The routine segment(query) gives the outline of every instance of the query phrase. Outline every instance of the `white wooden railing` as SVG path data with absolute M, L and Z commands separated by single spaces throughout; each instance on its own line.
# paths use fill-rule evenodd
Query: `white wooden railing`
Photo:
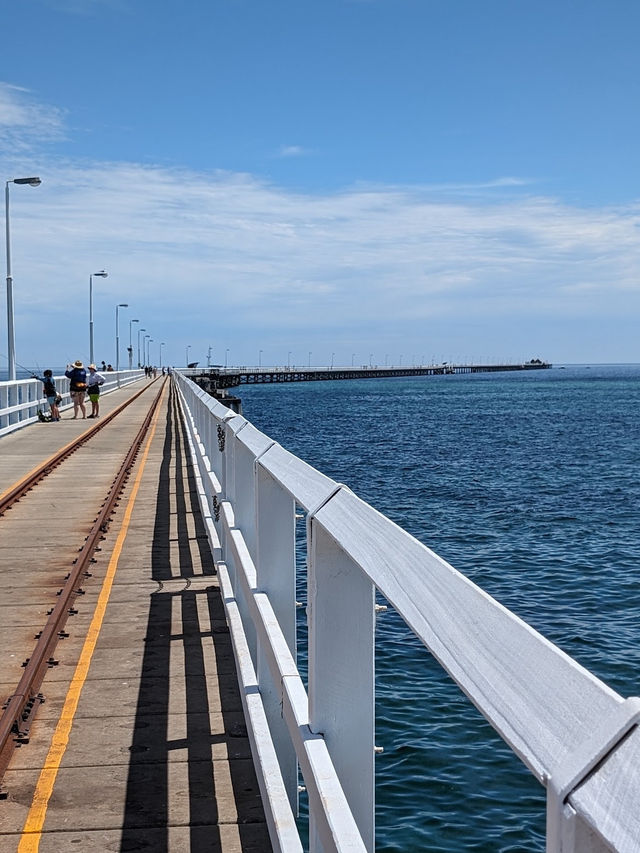
M 0 436 L 7 434 L 38 420 L 38 409 L 49 411 L 44 395 L 42 381 L 33 378 L 0 382 Z M 100 393 L 105 394 L 144 377 L 144 369 L 103 372 L 105 382 Z M 69 393 L 69 380 L 65 375 L 54 377 L 58 394 L 63 397 L 60 410 L 68 408 L 72 405 Z
M 352 493 L 290 453 L 179 374 L 174 374 L 188 431 L 202 509 L 219 576 L 234 645 L 246 719 L 274 850 L 302 850 L 295 823 L 299 763 L 309 798 L 311 851 L 374 850 L 374 665 L 375 589 L 380 591 L 547 791 L 547 850 L 554 853 L 593 853 L 610 850 L 636 852 L 640 849 L 640 699 L 624 699 L 410 535 Z M 307 693 L 296 666 L 295 613 L 295 508 L 306 512 L 309 640 Z

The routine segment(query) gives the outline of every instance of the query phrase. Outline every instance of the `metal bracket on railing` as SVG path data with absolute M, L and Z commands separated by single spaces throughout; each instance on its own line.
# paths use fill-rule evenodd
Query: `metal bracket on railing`
M 214 522 L 218 522 L 220 518 L 221 505 L 217 498 L 217 495 L 213 495 L 212 506 L 214 514 Z
M 224 453 L 225 445 L 225 430 L 223 425 L 219 424 L 217 427 L 217 434 L 219 451 Z
M 584 781 L 597 764 L 615 750 L 626 735 L 640 720 L 640 697 L 631 697 L 618 704 L 595 731 L 572 752 L 567 755 L 553 771 L 547 782 L 547 853 L 559 853 L 562 849 L 562 832 L 563 810 L 567 799 Z

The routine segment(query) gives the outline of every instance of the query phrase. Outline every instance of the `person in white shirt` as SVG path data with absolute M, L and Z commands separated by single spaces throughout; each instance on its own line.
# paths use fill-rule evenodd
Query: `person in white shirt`
M 98 372 L 94 364 L 88 365 L 89 374 L 87 377 L 87 393 L 92 406 L 92 410 L 88 418 L 97 418 L 99 414 L 100 387 L 105 381 L 104 377 Z

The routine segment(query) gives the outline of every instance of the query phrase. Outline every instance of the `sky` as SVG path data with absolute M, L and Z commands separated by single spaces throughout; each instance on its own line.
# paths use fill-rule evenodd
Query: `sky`
M 3 5 L 0 65 L 0 165 L 3 182 L 37 174 L 40 187 L 8 184 L 17 364 L 43 368 L 89 357 L 89 275 L 106 269 L 108 278 L 93 278 L 95 359 L 115 363 L 117 330 L 123 367 L 130 338 L 137 364 L 139 339 L 155 364 L 284 365 L 518 362 L 538 357 L 556 363 L 640 362 L 640 197 L 638 160 L 640 120 L 640 4 L 635 0 L 161 0 L 23 0 Z M 0 299 L 0 370 L 6 367 L 8 350 L 3 269 Z

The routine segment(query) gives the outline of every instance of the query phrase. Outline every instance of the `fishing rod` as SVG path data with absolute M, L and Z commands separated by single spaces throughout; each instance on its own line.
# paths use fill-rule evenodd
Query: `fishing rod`
M 14 360 L 16 366 L 28 373 L 34 378 L 39 378 L 34 374 L 32 369 L 25 366 L 21 364 Z M 0 352 L 0 356 L 8 362 L 9 361 L 8 357 L 1 353 Z M 36 364 L 38 371 L 39 369 L 37 362 Z

